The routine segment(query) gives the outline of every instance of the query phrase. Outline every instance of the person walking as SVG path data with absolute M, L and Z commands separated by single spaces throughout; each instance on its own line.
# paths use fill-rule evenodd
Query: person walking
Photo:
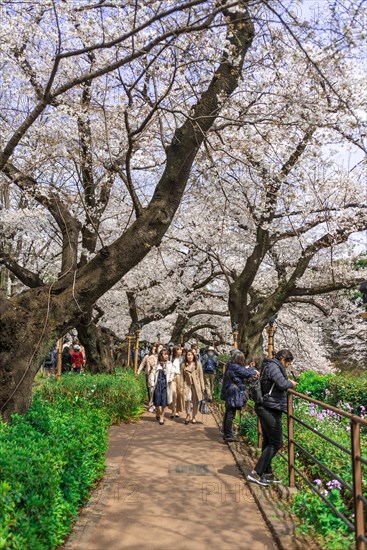
M 242 352 L 236 351 L 232 356 L 226 367 L 220 396 L 225 402 L 225 412 L 223 422 L 223 440 L 226 442 L 237 442 L 239 441 L 233 432 L 233 423 L 237 410 L 241 410 L 246 403 L 248 398 L 246 391 L 246 381 L 253 377 L 257 377 L 259 374 L 255 368 L 245 366 L 245 357 Z
M 189 424 L 192 409 L 192 417 L 191 421 L 193 424 L 197 423 L 196 418 L 198 407 L 198 402 L 203 399 L 203 393 L 205 388 L 202 368 L 192 350 L 188 350 L 186 353 L 185 360 L 181 366 L 181 390 L 185 404 L 186 414 L 185 425 Z
M 80 373 L 81 369 L 84 365 L 84 356 L 79 345 L 77 344 L 73 344 L 73 349 L 71 353 L 72 365 L 72 371 L 76 373 Z
M 260 372 L 260 377 L 263 400 L 263 404 L 255 404 L 255 410 L 261 422 L 263 441 L 261 455 L 253 470 L 248 474 L 247 479 L 251 482 L 264 486 L 268 486 L 272 483 L 278 483 L 282 480 L 277 479 L 273 473 L 271 464 L 272 460 L 283 444 L 282 437 L 282 413 L 287 411 L 287 390 L 296 386 L 297 382 L 289 380 L 286 371 L 293 360 L 293 355 L 289 349 L 282 349 L 276 353 L 273 359 L 268 358 L 263 361 Z
M 55 361 L 54 352 L 56 348 L 55 349 L 55 345 L 47 354 L 44 360 L 43 365 L 44 372 L 46 373 L 46 377 L 51 377 L 51 376 L 56 374 Z
M 172 351 L 173 363 L 173 367 L 174 377 L 172 383 L 172 395 L 171 412 L 172 410 L 171 418 L 179 417 L 184 408 L 183 403 L 183 397 L 181 391 L 181 369 L 182 347 L 178 345 L 173 347 Z
M 149 374 L 153 384 L 153 402 L 156 408 L 156 418 L 159 422 L 160 426 L 164 424 L 164 415 L 166 408 L 172 401 L 172 383 L 174 375 L 173 367 L 172 363 L 168 360 L 169 354 L 167 349 L 164 348 L 159 351 L 157 363 Z
M 61 371 L 63 374 L 68 373 L 71 371 L 72 363 L 72 359 L 69 346 L 65 344 L 64 345 L 62 350 L 61 363 Z
M 214 346 L 209 346 L 203 353 L 201 356 L 201 361 L 203 372 L 205 388 L 205 391 L 208 401 L 211 402 L 213 398 L 214 383 L 214 379 L 216 371 L 218 364 L 218 355 L 215 350 Z
M 148 354 L 145 355 L 137 370 L 137 375 L 139 375 L 145 368 L 147 392 L 148 392 L 149 407 L 152 407 L 153 401 L 152 402 L 154 387 L 154 383 L 152 386 L 150 383 L 150 374 L 153 368 L 156 366 L 158 358 L 157 351 L 157 344 L 153 344 L 149 349 Z

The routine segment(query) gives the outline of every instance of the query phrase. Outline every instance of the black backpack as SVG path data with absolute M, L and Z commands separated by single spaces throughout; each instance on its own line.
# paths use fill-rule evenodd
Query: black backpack
M 53 351 L 49 351 L 46 356 L 44 362 L 44 366 L 47 367 L 52 367 L 53 365 Z
M 269 392 L 267 394 L 263 394 L 262 388 L 261 385 L 261 379 L 255 379 L 249 384 L 248 388 L 249 394 L 250 399 L 254 401 L 254 403 L 258 405 L 262 405 L 271 394 L 274 387 L 274 382 L 272 385 Z

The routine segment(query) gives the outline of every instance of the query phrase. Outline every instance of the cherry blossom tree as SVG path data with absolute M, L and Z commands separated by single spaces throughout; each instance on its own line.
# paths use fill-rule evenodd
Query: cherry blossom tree
M 37 360 L 51 340 L 90 316 L 90 309 L 97 300 L 161 241 L 179 205 L 195 158 L 204 138 L 225 102 L 237 86 L 245 55 L 253 40 L 254 27 L 245 2 L 158 2 L 94 4 L 87 2 L 75 4 L 45 0 L 36 4 L 3 2 L 1 61 L 4 79 L 2 151 L 0 157 L 0 170 L 5 179 L 46 210 L 53 219 L 62 238 L 60 259 L 55 279 L 48 284 L 17 264 L 18 276 L 31 288 L 8 300 L 2 299 L 0 372 L 1 380 L 0 410 L 4 418 L 9 418 L 12 412 L 25 412 L 30 404 L 32 380 L 38 367 Z M 131 207 L 129 218 L 122 219 L 119 235 L 113 242 L 98 242 L 100 213 L 105 211 L 104 199 L 116 173 L 127 190 Z M 138 168 L 143 168 L 145 179 L 152 160 L 153 164 L 148 180 L 142 184 Z M 70 185 L 73 197 L 80 186 L 83 190 L 76 204 L 70 200 Z M 2 256 L 6 267 L 14 270 L 14 261 Z M 148 155 L 140 154 L 148 143 L 153 144 Z M 110 124 L 112 118 L 120 122 L 114 126 Z M 78 247 L 82 235 L 83 250 Z M 79 220 L 81 204 L 84 212 Z

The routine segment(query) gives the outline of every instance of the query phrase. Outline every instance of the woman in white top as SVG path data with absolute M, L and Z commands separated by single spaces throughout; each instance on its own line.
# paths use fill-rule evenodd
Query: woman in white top
M 181 380 L 180 371 L 182 355 L 182 347 L 178 345 L 173 347 L 172 353 L 173 361 L 173 366 L 174 376 L 172 384 L 172 403 L 170 407 L 172 412 L 171 418 L 179 417 L 181 412 L 184 410 L 183 401 L 183 397 L 181 391 Z
M 172 383 L 174 375 L 173 367 L 172 363 L 168 360 L 169 354 L 168 349 L 162 349 L 158 355 L 158 362 L 152 370 L 150 376 L 150 386 L 153 382 L 154 391 L 153 392 L 153 402 L 156 408 L 156 418 L 159 422 L 160 426 L 164 424 L 164 415 L 167 405 L 170 405 L 172 401 Z

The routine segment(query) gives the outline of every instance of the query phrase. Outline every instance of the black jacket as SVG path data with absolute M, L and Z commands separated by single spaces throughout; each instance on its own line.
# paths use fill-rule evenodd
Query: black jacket
M 256 375 L 256 369 L 248 367 L 228 362 L 223 379 L 222 388 L 220 398 L 225 400 L 227 407 L 240 408 L 244 405 L 248 398 L 246 391 L 246 381 L 251 377 Z
M 293 387 L 292 381 L 288 380 L 286 371 L 282 364 L 276 359 L 266 358 L 263 362 L 261 369 L 261 384 L 263 396 L 270 392 L 273 382 L 274 386 L 270 395 L 264 401 L 263 406 L 267 408 L 279 410 L 287 413 L 287 390 Z

